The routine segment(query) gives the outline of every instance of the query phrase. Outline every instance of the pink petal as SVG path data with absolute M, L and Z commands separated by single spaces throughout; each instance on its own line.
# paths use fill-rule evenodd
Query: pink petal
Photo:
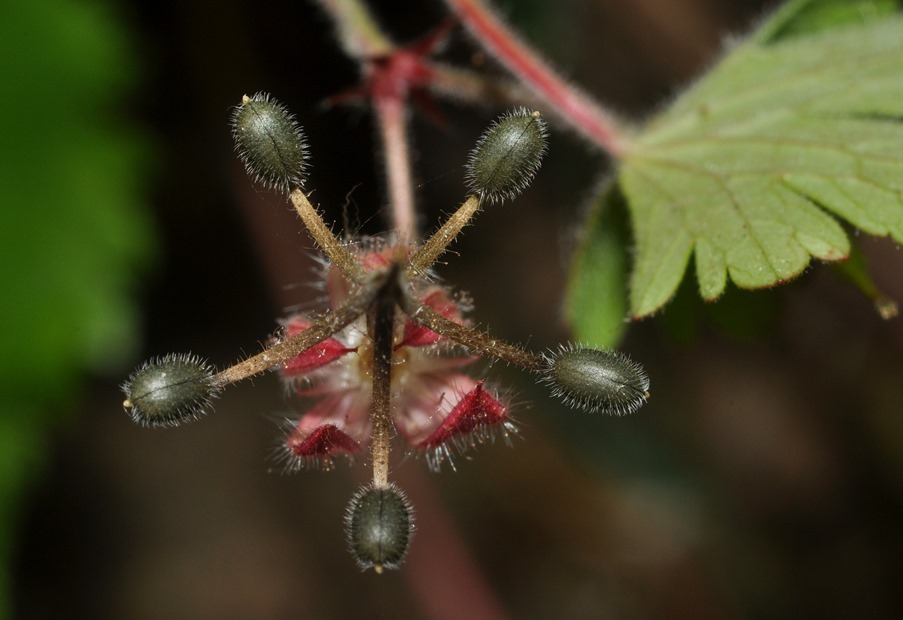
M 342 392 L 333 393 L 320 398 L 298 421 L 291 435 L 307 436 L 316 428 L 326 425 L 333 425 L 340 429 L 357 443 L 363 442 L 369 433 L 369 406 L 370 398 L 368 392 L 359 390 L 350 390 Z
M 390 263 L 389 257 L 393 248 L 389 247 L 384 249 L 381 251 L 376 251 L 365 254 L 362 259 L 362 264 L 367 271 L 373 271 L 382 268 L 387 267 Z
M 355 391 L 349 391 L 320 399 L 296 424 L 282 442 L 277 458 L 284 462 L 286 470 L 292 472 L 305 468 L 333 469 L 334 465 L 334 457 L 342 455 L 350 457 L 361 450 L 361 443 L 369 432 L 368 404 L 369 399 Z

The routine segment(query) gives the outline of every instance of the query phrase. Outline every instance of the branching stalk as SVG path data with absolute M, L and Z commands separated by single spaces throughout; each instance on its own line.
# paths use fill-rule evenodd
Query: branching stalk
M 264 372 L 284 362 L 327 339 L 362 315 L 372 303 L 382 283 L 382 278 L 363 287 L 359 294 L 350 296 L 347 302 L 341 306 L 318 316 L 307 329 L 257 354 L 222 371 L 214 376 L 212 384 L 220 388 Z
M 373 341 L 372 395 L 370 415 L 372 444 L 371 443 L 374 487 L 386 487 L 388 483 L 390 443 L 393 424 L 391 414 L 391 383 L 395 313 L 397 300 L 400 295 L 398 284 L 398 266 L 391 268 L 387 282 L 381 287 L 369 316 Z
M 472 350 L 479 355 L 493 357 L 532 371 L 541 371 L 546 368 L 546 363 L 543 358 L 527 351 L 518 346 L 510 344 L 494 337 L 487 333 L 451 321 L 433 310 L 420 304 L 408 296 L 403 296 L 400 300 L 403 310 L 412 320 L 445 337 Z
M 406 276 L 411 277 L 418 277 L 423 275 L 445 250 L 480 208 L 480 199 L 475 195 L 471 195 L 455 212 L 417 251 L 411 258 L 406 269 Z
M 365 280 L 366 272 L 362 266 L 325 224 L 322 218 L 300 189 L 294 189 L 289 196 L 297 213 L 302 220 L 314 240 L 326 256 L 353 282 L 360 283 Z
M 393 226 L 403 242 L 409 243 L 417 238 L 417 224 L 415 214 L 413 180 L 407 134 L 405 104 L 403 98 L 383 96 L 374 98 L 373 105 L 376 115 L 384 151 L 384 159 L 388 189 L 388 198 L 392 216 Z

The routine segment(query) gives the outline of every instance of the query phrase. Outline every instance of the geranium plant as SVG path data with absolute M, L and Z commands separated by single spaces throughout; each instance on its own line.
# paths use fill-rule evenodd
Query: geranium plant
M 490 382 L 473 378 L 466 370 L 477 357 L 495 358 L 525 368 L 573 406 L 619 414 L 635 411 L 648 398 L 648 380 L 640 366 L 608 348 L 618 341 L 627 318 L 641 318 L 660 311 L 673 296 L 692 261 L 703 299 L 717 300 L 730 281 L 742 288 L 767 288 L 794 279 L 815 259 L 842 262 L 855 249 L 838 218 L 864 231 L 903 240 L 903 79 L 903 22 L 893 1 L 790 0 L 668 107 L 639 128 L 626 122 L 558 75 L 481 0 L 445 0 L 452 17 L 416 43 L 402 46 L 390 40 L 360 0 L 319 0 L 333 21 L 341 48 L 360 65 L 362 83 L 332 98 L 331 103 L 363 102 L 371 106 L 379 131 L 391 208 L 388 235 L 344 242 L 326 225 L 305 194 L 307 149 L 301 128 L 285 107 L 263 94 L 244 97 L 232 117 L 236 146 L 251 176 L 286 195 L 325 257 L 320 279 L 330 301 L 328 310 L 286 317 L 280 333 L 264 351 L 219 372 L 190 354 L 168 355 L 144 364 L 125 384 L 125 408 L 140 425 L 169 426 L 200 416 L 224 386 L 271 369 L 279 371 L 296 393 L 314 401 L 306 413 L 288 426 L 282 454 L 287 469 L 332 467 L 337 457 L 359 455 L 369 443 L 373 482 L 354 496 L 347 515 L 349 543 L 361 567 L 391 568 L 402 560 L 413 530 L 413 512 L 399 489 L 390 482 L 390 448 L 395 434 L 434 469 L 487 438 L 517 433 L 504 397 Z M 615 159 L 617 173 L 596 199 L 573 262 L 566 313 L 580 342 L 537 354 L 499 340 L 467 323 L 470 301 L 437 278 L 430 268 L 485 205 L 512 199 L 528 185 L 545 151 L 545 118 L 576 130 L 591 146 Z M 468 160 L 469 196 L 437 230 L 422 241 L 417 224 L 406 122 L 411 102 L 434 113 L 433 97 L 451 96 L 470 102 L 501 101 L 514 109 L 488 128 Z M 443 63 L 436 56 L 449 33 L 461 26 L 512 74 L 507 80 Z M 849 262 L 848 274 L 888 318 L 897 306 L 874 287 L 860 262 Z M 630 213 L 631 237 L 610 224 L 618 204 Z M 621 285 L 630 259 L 629 287 Z

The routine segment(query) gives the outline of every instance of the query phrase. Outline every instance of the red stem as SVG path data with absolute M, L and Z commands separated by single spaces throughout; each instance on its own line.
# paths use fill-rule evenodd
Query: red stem
M 620 158 L 627 149 L 629 142 L 626 129 L 621 127 L 618 121 L 589 97 L 560 78 L 549 65 L 542 60 L 527 46 L 491 11 L 479 0 L 446 0 L 447 4 L 482 46 L 551 106 L 561 118 L 593 143 L 614 157 Z
M 388 189 L 388 197 L 392 215 L 392 222 L 402 243 L 410 243 L 416 240 L 417 230 L 414 208 L 413 181 L 407 135 L 405 98 L 400 96 L 378 96 L 372 99 L 382 142 Z

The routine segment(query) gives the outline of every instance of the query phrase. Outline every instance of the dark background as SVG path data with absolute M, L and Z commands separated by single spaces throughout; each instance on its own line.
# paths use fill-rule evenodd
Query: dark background
M 418 508 L 419 531 L 404 569 L 380 576 L 358 572 L 345 548 L 341 519 L 347 500 L 367 475 L 365 464 L 287 476 L 269 472 L 278 416 L 298 412 L 273 376 L 227 390 L 210 418 L 173 431 L 138 429 L 121 411 L 118 377 L 96 378 L 78 418 L 61 432 L 42 482 L 30 500 L 15 567 L 17 617 L 28 618 L 683 618 L 892 618 L 903 609 L 898 589 L 903 489 L 901 322 L 882 322 L 867 300 L 821 265 L 775 293 L 729 294 L 714 312 L 693 301 L 692 283 L 663 317 L 632 325 L 623 347 L 647 365 L 654 398 L 632 418 L 596 418 L 561 407 L 514 369 L 495 366 L 489 375 L 514 392 L 523 441 L 487 446 L 437 476 L 413 459 L 395 463 L 396 478 Z M 364 107 L 323 108 L 323 99 L 357 84 L 357 68 L 334 44 L 331 24 L 312 2 L 129 2 L 118 6 L 143 66 L 143 81 L 128 103 L 131 116 L 150 134 L 157 155 L 150 197 L 160 246 L 156 267 L 139 291 L 146 307 L 142 357 L 189 349 L 222 366 L 258 349 L 286 310 L 312 300 L 312 244 L 283 200 L 251 185 L 233 152 L 227 119 L 242 94 L 268 90 L 298 114 L 308 136 L 313 161 L 308 186 L 330 221 L 339 221 L 349 191 L 352 217 L 364 234 L 383 231 L 385 201 L 370 114 Z M 740 33 L 763 14 L 768 2 L 699 0 L 571 0 L 555 3 L 505 2 L 505 13 L 567 76 L 629 118 L 642 119 L 715 60 L 728 35 Z M 456 244 L 442 275 L 475 298 L 474 318 L 502 337 L 541 349 L 568 338 L 560 313 L 572 233 L 609 164 L 560 127 L 552 132 L 549 156 L 532 189 L 514 203 L 485 211 Z M 479 131 L 499 110 L 440 103 L 448 127 L 437 127 L 415 113 L 411 130 L 422 218 L 427 230 L 464 198 L 461 167 Z M 375 2 L 373 7 L 390 33 L 403 43 L 427 32 L 446 16 L 440 2 Z M 881 287 L 903 299 L 900 252 L 891 242 L 860 238 Z M 459 30 L 441 58 L 467 65 L 474 49 Z M 754 305 L 757 315 L 731 312 Z

